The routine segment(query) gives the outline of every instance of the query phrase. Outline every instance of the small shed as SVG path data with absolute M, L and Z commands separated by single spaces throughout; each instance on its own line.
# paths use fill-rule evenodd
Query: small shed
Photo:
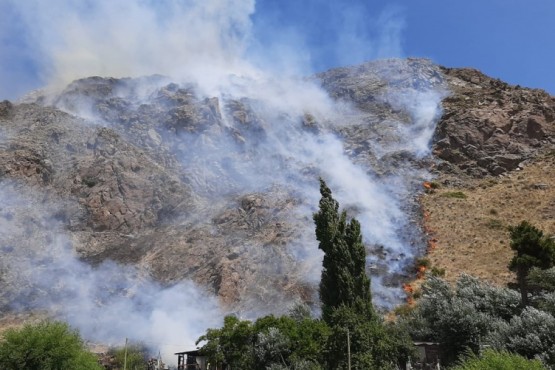
M 177 370 L 208 370 L 208 366 L 207 359 L 205 356 L 200 355 L 199 350 L 190 350 L 192 351 L 187 351 L 175 353 L 178 357 L 178 361 Z
M 413 365 L 415 369 L 440 369 L 440 344 L 433 342 L 414 342 L 417 352 L 418 357 L 417 362 Z

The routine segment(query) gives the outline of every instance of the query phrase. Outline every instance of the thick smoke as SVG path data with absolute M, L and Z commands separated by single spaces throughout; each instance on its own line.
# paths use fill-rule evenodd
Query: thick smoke
M 184 282 L 171 286 L 162 286 L 152 281 L 137 268 L 118 265 L 109 261 L 95 267 L 80 261 L 74 251 L 73 241 L 64 230 L 65 224 L 62 216 L 69 205 L 48 194 L 40 193 L 21 184 L 3 182 L 0 186 L 0 249 L 5 256 L 0 261 L 0 279 L 3 288 L 0 297 L 0 309 L 47 310 L 50 314 L 65 320 L 78 329 L 87 340 L 105 344 L 122 345 L 126 337 L 133 341 L 141 341 L 154 350 L 161 350 L 164 358 L 173 362 L 173 353 L 188 348 L 194 348 L 194 342 L 207 328 L 219 325 L 222 315 L 215 298 L 208 296 L 192 283 Z
M 250 35 L 250 17 L 254 10 L 254 0 L 185 0 L 151 1 L 125 0 L 121 1 L 99 0 L 76 1 L 72 0 L 55 0 L 46 2 L 38 0 L 23 1 L 7 0 L 16 11 L 27 32 L 28 42 L 35 51 L 34 61 L 39 67 L 43 81 L 61 87 L 75 79 L 94 75 L 120 77 L 162 74 L 181 77 L 189 81 L 203 80 L 202 86 L 211 89 L 216 88 L 229 74 L 244 75 L 254 72 L 242 57 Z
M 314 227 L 311 217 L 318 203 L 318 175 L 326 180 L 342 206 L 361 221 L 366 244 L 374 251 L 382 247 L 382 258 L 369 257 L 369 266 L 381 265 L 386 275 L 399 272 L 409 264 L 416 252 L 403 231 L 413 227 L 404 203 L 413 191 L 412 184 L 428 175 L 408 167 L 396 169 L 392 173 L 378 174 L 371 163 L 357 157 L 346 144 L 349 128 L 373 124 L 352 105 L 331 99 L 315 81 L 269 73 L 277 66 L 254 67 L 246 53 L 251 40 L 251 16 L 254 11 L 254 0 L 125 1 L 10 1 L 30 29 L 30 42 L 41 52 L 36 56 L 49 62 L 41 68 L 44 80 L 60 88 L 75 78 L 96 75 L 116 77 L 165 74 L 183 87 L 192 82 L 199 101 L 205 98 L 216 98 L 220 117 L 215 125 L 203 133 L 181 133 L 174 150 L 192 177 L 190 183 L 197 193 L 216 203 L 215 195 L 262 193 L 274 186 L 285 188 L 299 200 L 291 218 L 303 226 L 298 241 L 287 246 L 304 273 L 304 280 L 315 285 L 319 281 L 322 256 L 314 239 Z M 0 206 L 9 214 L 2 219 L 2 243 L 19 263 L 17 269 L 3 265 L 4 282 L 22 281 L 28 289 L 9 297 L 23 308 L 53 308 L 90 339 L 121 343 L 124 336 L 149 342 L 178 344 L 187 349 L 206 327 L 217 325 L 221 314 L 213 297 L 207 297 L 187 281 L 171 287 L 160 286 L 139 270 L 107 262 L 94 268 L 75 258 L 72 243 L 52 209 L 66 207 L 55 200 L 41 201 L 45 196 L 28 189 L 18 198 L 11 184 L 0 188 Z M 429 145 L 438 115 L 441 95 L 431 90 L 404 89 L 381 97 L 384 103 L 408 113 L 409 119 L 389 122 L 388 142 L 370 143 L 369 147 L 378 162 L 399 151 L 405 151 L 412 158 L 421 158 L 429 153 Z M 403 25 L 394 13 L 380 17 L 387 36 L 375 49 L 399 51 L 398 34 Z M 400 289 L 388 287 L 380 278 L 373 278 L 376 301 L 387 306 L 399 301 Z M 86 102 L 60 107 L 94 121 L 110 124 Z M 241 103 L 248 112 L 249 122 L 259 126 L 256 130 L 247 129 L 233 116 L 230 106 Z M 360 48 L 367 38 L 356 38 L 354 29 L 345 33 L 345 50 Z M 149 103 L 158 87 L 150 86 L 133 98 L 136 106 Z M 20 247 L 18 240 L 41 241 L 40 248 Z M 252 297 L 241 297 L 250 303 Z

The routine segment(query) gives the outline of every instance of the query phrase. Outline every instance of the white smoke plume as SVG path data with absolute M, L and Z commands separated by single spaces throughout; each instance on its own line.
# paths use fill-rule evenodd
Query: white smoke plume
M 0 249 L 5 258 L 0 259 L 0 280 L 3 288 L 0 297 L 0 307 L 3 311 L 9 309 L 25 309 L 46 310 L 55 317 L 65 320 L 80 331 L 84 338 L 94 342 L 119 346 L 123 344 L 126 337 L 133 341 L 143 342 L 156 353 L 162 351 L 163 358 L 170 362 L 175 360 L 173 354 L 186 348 L 195 348 L 195 341 L 208 328 L 220 325 L 222 314 L 215 298 L 205 294 L 193 284 L 187 281 L 171 286 L 162 286 L 152 281 L 135 267 L 121 266 L 109 261 L 95 267 L 80 261 L 75 254 L 72 240 L 64 231 L 65 226 L 59 216 L 65 203 L 52 196 L 16 183 L 3 182 L 0 186 Z
M 30 41 L 39 52 L 36 57 L 46 60 L 40 71 L 45 82 L 61 88 L 73 79 L 95 75 L 117 77 L 163 74 L 179 83 L 194 83 L 200 98 L 218 97 L 223 123 L 235 129 L 237 125 L 226 111 L 226 104 L 233 101 L 246 101 L 260 121 L 266 136 L 261 142 L 246 140 L 244 146 L 220 135 L 218 130 L 197 136 L 184 134 L 180 137 L 189 153 L 179 152 L 184 166 L 202 166 L 205 176 L 195 184 L 200 192 L 208 182 L 213 186 L 228 186 L 238 193 L 262 192 L 274 185 L 293 188 L 302 202 L 294 212 L 296 221 L 303 215 L 304 232 L 299 241 L 289 246 L 290 252 L 305 269 L 305 280 L 314 284 L 319 280 L 322 254 L 317 248 L 311 215 L 319 200 L 317 177 L 322 176 L 329 184 L 339 202 L 361 221 L 366 244 L 386 247 L 388 272 L 397 272 L 409 263 L 416 252 L 403 235 L 403 229 L 414 227 L 402 203 L 412 191 L 410 182 L 428 175 L 411 169 L 379 177 L 366 164 L 361 164 L 348 152 L 339 132 L 359 116 L 356 109 L 350 105 L 332 100 L 315 82 L 292 77 L 287 74 L 305 69 L 296 67 L 290 49 L 284 48 L 283 61 L 262 65 L 268 59 L 246 54 L 253 39 L 251 17 L 255 9 L 254 0 L 169 0 L 164 2 L 149 0 L 86 0 L 19 1 L 8 0 L 29 28 Z M 19 269 L 25 276 L 20 277 L 30 288 L 28 296 L 15 296 L 13 302 L 28 307 L 53 307 L 88 338 L 114 342 L 126 336 L 148 342 L 179 344 L 186 350 L 205 328 L 218 325 L 221 314 L 213 297 L 207 297 L 187 281 L 172 287 L 164 287 L 151 281 L 138 270 L 107 263 L 94 268 L 76 260 L 67 237 L 51 212 L 52 204 L 38 206 L 26 199 L 40 196 L 33 193 L 12 198 L 13 188 L 5 184 L 0 193 L 1 206 L 40 220 L 36 232 L 45 236 L 44 252 L 19 258 L 28 267 Z M 382 97 L 391 106 L 410 112 L 410 122 L 391 122 L 393 139 L 390 144 L 371 144 L 378 158 L 402 149 L 419 159 L 429 153 L 429 146 L 439 112 L 440 94 L 430 90 L 405 89 L 403 94 Z M 347 30 L 343 41 L 345 52 L 366 46 L 379 54 L 400 53 L 399 33 L 404 25 L 396 13 L 384 14 L 377 23 L 383 27 L 383 38 L 375 45 L 368 45 L 367 37 L 359 37 L 355 29 Z M 380 278 L 374 278 L 373 287 L 381 304 L 390 305 L 400 298 L 400 288 L 387 288 Z M 8 217 L 5 237 L 11 253 L 19 253 L 14 241 L 25 238 L 22 224 L 16 228 Z M 307 113 L 317 122 L 320 132 L 316 135 L 303 126 Z M 98 121 L 91 107 L 79 106 L 73 113 Z M 48 299 L 51 285 L 59 288 L 61 306 Z M 238 159 L 225 174 L 227 178 L 218 177 L 230 157 Z M 138 103 L 148 103 L 150 94 L 146 92 Z M 369 265 L 377 262 L 370 256 Z M 11 275 L 14 270 L 4 266 Z M 279 69 L 283 74 L 273 75 Z
M 250 16 L 254 11 L 254 0 L 184 0 L 150 1 L 126 0 L 119 1 L 101 0 L 55 0 L 46 2 L 38 0 L 21 1 L 7 0 L 24 22 L 28 36 L 28 42 L 36 51 L 35 60 L 39 66 L 43 81 L 61 87 L 75 79 L 94 75 L 120 77 L 162 74 L 182 77 L 189 81 L 203 80 L 203 87 L 212 88 L 218 85 L 220 80 L 230 74 L 243 75 L 253 73 L 252 68 L 242 58 L 250 33 Z

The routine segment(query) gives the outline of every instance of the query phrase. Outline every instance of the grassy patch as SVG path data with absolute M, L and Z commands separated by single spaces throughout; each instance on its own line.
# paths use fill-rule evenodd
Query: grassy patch
M 506 226 L 501 220 L 497 219 L 490 219 L 486 221 L 485 226 L 490 229 L 498 230 L 502 230 L 506 228 Z
M 446 272 L 444 268 L 439 268 L 435 266 L 431 268 L 431 275 L 433 276 L 440 277 L 444 277 Z
M 431 265 L 431 263 L 429 259 L 425 257 L 421 257 L 417 259 L 415 263 L 417 268 L 423 266 L 421 267 L 429 268 Z
M 467 198 L 466 194 L 461 191 L 453 191 L 449 192 L 446 192 L 441 194 L 442 197 L 452 198 L 461 199 L 465 199 Z

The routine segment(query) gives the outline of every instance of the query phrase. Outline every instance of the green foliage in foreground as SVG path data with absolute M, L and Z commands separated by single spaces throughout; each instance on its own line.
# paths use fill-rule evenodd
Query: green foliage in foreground
M 519 355 L 506 352 L 499 352 L 492 350 L 487 350 L 479 357 L 471 355 L 460 363 L 460 364 L 451 370 L 544 370 L 546 369 L 539 360 L 530 360 Z
M 223 327 L 218 329 L 208 329 L 206 333 L 198 339 L 197 344 L 206 340 L 200 351 L 209 357 L 211 363 L 221 365 L 226 364 L 238 369 L 264 369 L 268 368 L 307 369 L 320 369 L 326 341 L 330 333 L 329 329 L 323 321 L 313 319 L 308 316 L 298 317 L 285 316 L 277 317 L 269 315 L 252 322 L 247 320 L 241 320 L 234 316 L 225 316 Z
M 23 369 L 30 370 L 101 370 L 96 357 L 87 350 L 77 331 L 71 329 L 67 324 L 60 322 L 50 322 L 46 321 L 35 325 L 26 325 L 20 329 L 9 329 L 3 335 L 3 339 L 0 343 L 0 369 L 7 370 L 19 370 Z
M 148 358 L 148 349 L 144 345 L 137 343 L 132 343 L 127 345 L 127 349 L 123 347 L 112 348 L 109 352 L 109 354 L 114 356 L 116 361 L 115 365 L 123 369 L 125 363 L 128 369 L 137 370 L 142 370 L 146 369 Z

